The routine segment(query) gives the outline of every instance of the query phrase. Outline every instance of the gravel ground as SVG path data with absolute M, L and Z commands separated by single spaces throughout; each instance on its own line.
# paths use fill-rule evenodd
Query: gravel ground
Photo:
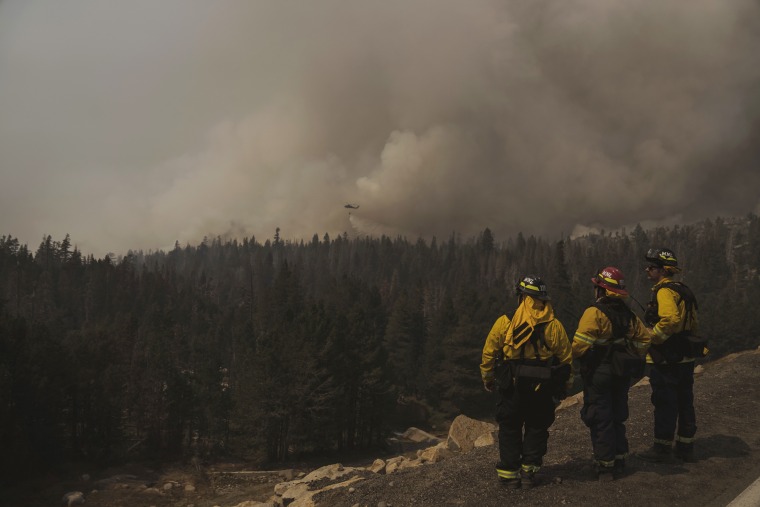
M 698 429 L 694 463 L 650 464 L 632 456 L 628 458 L 626 475 L 613 482 L 598 483 L 595 476 L 589 435 L 579 416 L 580 404 L 558 411 L 556 421 L 550 430 L 549 451 L 540 475 L 543 484 L 531 490 L 506 490 L 498 483 L 493 467 L 499 458 L 496 446 L 477 449 L 439 463 L 401 471 L 388 476 L 378 476 L 356 484 L 353 493 L 343 489 L 320 493 L 315 499 L 319 507 L 387 506 L 391 507 L 478 506 L 487 507 L 513 504 L 523 506 L 570 505 L 577 506 L 598 505 L 600 501 L 620 507 L 647 506 L 724 506 L 760 475 L 760 350 L 726 357 L 704 365 L 705 369 L 695 380 L 695 401 Z M 649 384 L 632 387 L 629 402 L 631 416 L 627 426 L 632 453 L 643 451 L 651 445 L 653 421 Z

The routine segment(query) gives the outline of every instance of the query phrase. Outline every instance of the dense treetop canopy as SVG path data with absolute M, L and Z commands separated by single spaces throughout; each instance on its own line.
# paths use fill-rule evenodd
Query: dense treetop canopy
M 699 300 L 702 333 L 710 337 L 713 357 L 759 345 L 760 322 L 747 316 L 760 297 L 760 219 L 751 215 L 740 219 L 716 219 L 685 226 L 603 234 L 553 241 L 521 234 L 500 242 L 488 229 L 468 241 L 453 235 L 445 241 L 382 237 L 314 236 L 310 242 L 265 241 L 208 239 L 195 246 L 175 245 L 174 250 L 94 258 L 77 250 L 68 235 L 60 242 L 46 236 L 34 252 L 9 235 L 0 237 L 0 431 L 4 465 L 18 471 L 38 462 L 53 463 L 76 457 L 103 461 L 149 455 L 160 457 L 230 455 L 279 462 L 306 453 L 375 447 L 392 431 L 410 423 L 433 425 L 461 413 L 479 417 L 490 413 L 490 403 L 481 388 L 478 366 L 485 336 L 496 318 L 515 309 L 514 283 L 525 273 L 539 274 L 546 282 L 558 315 L 571 337 L 583 309 L 593 302 L 591 278 L 601 266 L 615 265 L 624 272 L 629 293 L 643 305 L 650 298 L 643 254 L 652 246 L 673 248 L 683 269 L 680 279 L 691 287 Z M 641 315 L 637 301 L 630 306 Z

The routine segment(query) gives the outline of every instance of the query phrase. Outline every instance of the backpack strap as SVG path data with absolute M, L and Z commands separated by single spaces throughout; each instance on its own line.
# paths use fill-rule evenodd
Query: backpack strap
M 534 359 L 540 361 L 539 347 L 548 348 L 545 336 L 545 329 L 549 322 L 538 323 L 535 327 L 531 328 L 528 324 L 524 322 L 516 328 L 513 333 L 513 346 L 520 349 L 520 360 L 525 361 L 525 348 L 523 345 L 528 342 L 532 343 L 534 350 Z
M 604 314 L 610 321 L 612 325 L 612 337 L 613 341 L 626 340 L 628 331 L 634 318 L 634 314 L 626 304 L 620 300 L 604 297 L 592 305 Z

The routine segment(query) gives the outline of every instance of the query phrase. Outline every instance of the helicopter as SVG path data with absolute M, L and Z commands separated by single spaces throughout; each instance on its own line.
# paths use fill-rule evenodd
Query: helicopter
M 360 205 L 354 204 L 349 203 L 344 205 L 344 208 L 353 209 L 358 209 Z

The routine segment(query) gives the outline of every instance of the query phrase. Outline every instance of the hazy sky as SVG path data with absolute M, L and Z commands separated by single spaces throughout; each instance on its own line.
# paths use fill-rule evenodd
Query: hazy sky
M 517 232 L 548 236 L 642 223 L 668 223 L 760 211 L 760 7 L 757 0 L 521 0 L 483 1 L 439 0 L 315 1 L 215 0 L 0 0 L 0 234 L 11 234 L 35 249 L 45 233 L 60 241 L 67 232 L 85 254 L 171 247 L 175 242 L 196 244 L 205 236 L 271 238 L 279 225 L 283 239 L 311 238 L 314 233 L 384 234 L 447 238 L 455 231 L 466 237 L 490 226 L 499 241 Z M 344 203 L 360 204 L 350 217 Z

